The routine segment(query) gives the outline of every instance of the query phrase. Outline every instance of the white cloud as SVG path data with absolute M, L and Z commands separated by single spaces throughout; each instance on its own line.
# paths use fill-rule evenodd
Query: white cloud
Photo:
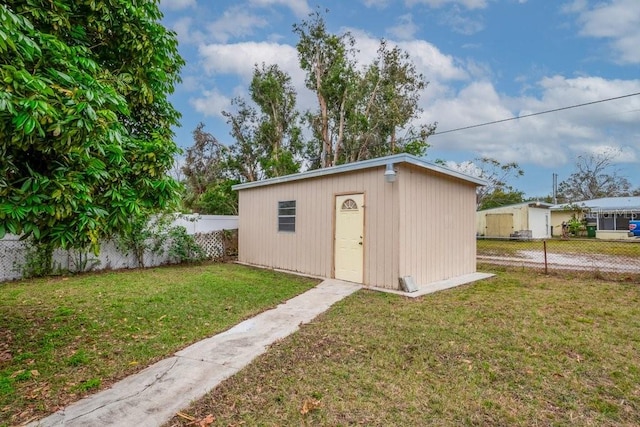
M 245 82 L 249 82 L 252 76 L 254 65 L 263 63 L 270 64 L 278 64 L 280 68 L 290 74 L 295 83 L 304 82 L 304 75 L 299 66 L 298 61 L 297 50 L 293 46 L 269 42 L 242 42 L 244 43 L 202 45 L 199 49 L 205 71 L 210 74 L 226 74 L 239 75 Z
M 362 2 L 365 6 L 369 8 L 374 7 L 379 9 L 383 9 L 387 7 L 389 5 L 390 1 L 391 0 L 363 0 Z
M 303 18 L 307 16 L 312 10 L 308 4 L 307 0 L 249 0 L 252 5 L 262 6 L 281 5 L 287 7 L 299 18 Z
M 207 26 L 208 31 L 213 40 L 220 42 L 226 42 L 231 38 L 235 38 L 247 36 L 252 34 L 256 28 L 263 28 L 269 25 L 267 20 L 258 15 L 249 13 L 245 8 L 236 6 L 229 9 L 224 12 L 221 17 Z
M 188 92 L 194 92 L 201 89 L 201 85 L 200 78 L 196 76 L 191 75 L 187 75 L 182 77 L 181 90 Z
M 196 7 L 196 0 L 161 0 L 161 8 L 168 10 L 181 10 L 192 7 Z
M 302 110 L 315 107 L 316 98 L 305 86 L 305 73 L 300 69 L 297 51 L 293 46 L 271 42 L 246 42 L 231 44 L 216 44 L 204 45 L 199 48 L 199 52 L 205 72 L 210 75 L 234 75 L 239 77 L 246 86 L 251 80 L 255 64 L 277 64 L 281 70 L 289 74 L 298 94 L 298 108 Z
M 442 24 L 450 27 L 454 31 L 464 35 L 472 35 L 484 30 L 484 24 L 481 19 L 474 19 L 463 15 L 458 6 L 456 5 L 451 10 L 444 13 L 441 18 Z
M 578 21 L 581 26 L 580 34 L 587 37 L 608 39 L 616 55 L 615 59 L 620 62 L 634 64 L 640 63 L 640 24 L 640 8 L 637 0 L 611 0 L 590 6 L 585 0 L 579 0 L 569 4 L 563 9 L 567 12 L 578 14 Z
M 408 6 L 413 6 L 417 4 L 425 4 L 433 8 L 438 8 L 444 6 L 448 4 L 461 5 L 468 9 L 481 9 L 487 7 L 487 0 L 405 0 L 405 4 Z
M 415 35 L 419 28 L 413 21 L 411 14 L 406 14 L 398 17 L 396 25 L 388 28 L 387 31 L 390 35 L 397 39 L 402 40 L 408 40 L 413 39 Z
M 179 43 L 184 44 L 197 44 L 202 43 L 206 39 L 206 35 L 198 29 L 198 27 L 194 25 L 193 19 L 189 17 L 182 17 L 175 22 L 172 26 L 172 28 L 177 34 L 178 39 Z
M 469 77 L 467 71 L 458 64 L 453 56 L 444 54 L 435 46 L 430 43 L 423 40 L 414 40 L 412 41 L 403 41 L 398 43 L 398 46 L 408 52 L 412 60 L 419 71 L 423 73 L 428 80 L 437 81 L 466 80 Z
M 640 97 L 635 96 L 618 100 L 485 126 L 433 136 L 429 142 L 438 149 L 471 151 L 480 156 L 488 156 L 503 162 L 529 163 L 544 166 L 557 166 L 570 162 L 580 154 L 591 153 L 609 146 L 623 150 L 625 161 L 636 161 L 640 156 L 640 133 L 637 129 L 637 123 L 640 112 Z M 439 121 L 438 131 L 442 131 L 491 122 L 632 93 L 640 92 L 640 80 L 608 80 L 598 77 L 584 77 L 569 79 L 562 76 L 542 78 L 537 84 L 541 91 L 540 97 L 518 97 L 512 98 L 499 94 L 490 82 L 472 82 L 453 96 L 436 99 L 425 104 L 424 122 Z
M 222 117 L 222 111 L 228 111 L 231 106 L 231 98 L 221 94 L 218 90 L 214 89 L 212 90 L 204 90 L 199 97 L 190 98 L 189 102 L 195 110 L 206 116 L 213 117 Z

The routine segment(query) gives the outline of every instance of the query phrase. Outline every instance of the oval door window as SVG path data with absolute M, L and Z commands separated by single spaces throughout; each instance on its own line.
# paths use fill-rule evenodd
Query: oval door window
M 358 209 L 358 207 L 355 201 L 351 199 L 346 199 L 343 203 L 341 207 L 341 210 L 354 211 L 354 210 L 357 211 Z

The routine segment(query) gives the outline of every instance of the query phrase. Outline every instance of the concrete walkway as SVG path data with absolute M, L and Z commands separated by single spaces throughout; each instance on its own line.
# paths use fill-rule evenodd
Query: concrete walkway
M 243 322 L 224 332 L 199 342 L 115 384 L 110 388 L 79 401 L 39 421 L 29 424 L 33 426 L 157 426 L 166 422 L 176 413 L 243 368 L 259 355 L 265 352 L 272 343 L 289 335 L 298 329 L 300 324 L 308 323 L 335 303 L 360 289 L 360 285 L 334 280 L 325 280 L 318 286 L 271 309 Z

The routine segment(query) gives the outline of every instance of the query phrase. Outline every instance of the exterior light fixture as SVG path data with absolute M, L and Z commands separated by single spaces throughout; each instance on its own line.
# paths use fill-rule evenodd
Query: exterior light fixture
M 396 170 L 395 172 L 393 163 L 388 163 L 385 170 L 384 175 L 385 181 L 388 183 L 393 183 L 396 179 Z

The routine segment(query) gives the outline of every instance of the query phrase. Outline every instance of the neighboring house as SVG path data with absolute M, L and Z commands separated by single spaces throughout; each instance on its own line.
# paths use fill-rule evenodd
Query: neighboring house
M 427 162 L 405 153 L 374 159 L 234 186 L 239 192 L 239 262 L 354 282 L 374 287 L 400 289 L 399 278 L 405 278 L 417 286 L 476 273 L 475 223 L 474 218 L 476 186 L 485 184 L 482 180 Z
M 587 224 L 594 224 L 596 227 L 596 238 L 603 239 L 628 239 L 629 225 L 629 220 L 640 219 L 640 196 L 632 196 L 628 197 L 616 197 L 602 198 L 583 201 L 571 204 L 562 204 L 551 206 L 551 221 L 555 229 L 559 229 L 562 222 L 574 218 L 581 220 L 586 220 Z
M 516 204 L 487 209 L 476 212 L 476 228 L 478 236 L 507 238 L 510 237 L 518 237 L 539 239 L 550 237 L 551 233 L 550 222 L 550 213 L 549 208 L 551 204 L 540 202 L 525 202 Z

